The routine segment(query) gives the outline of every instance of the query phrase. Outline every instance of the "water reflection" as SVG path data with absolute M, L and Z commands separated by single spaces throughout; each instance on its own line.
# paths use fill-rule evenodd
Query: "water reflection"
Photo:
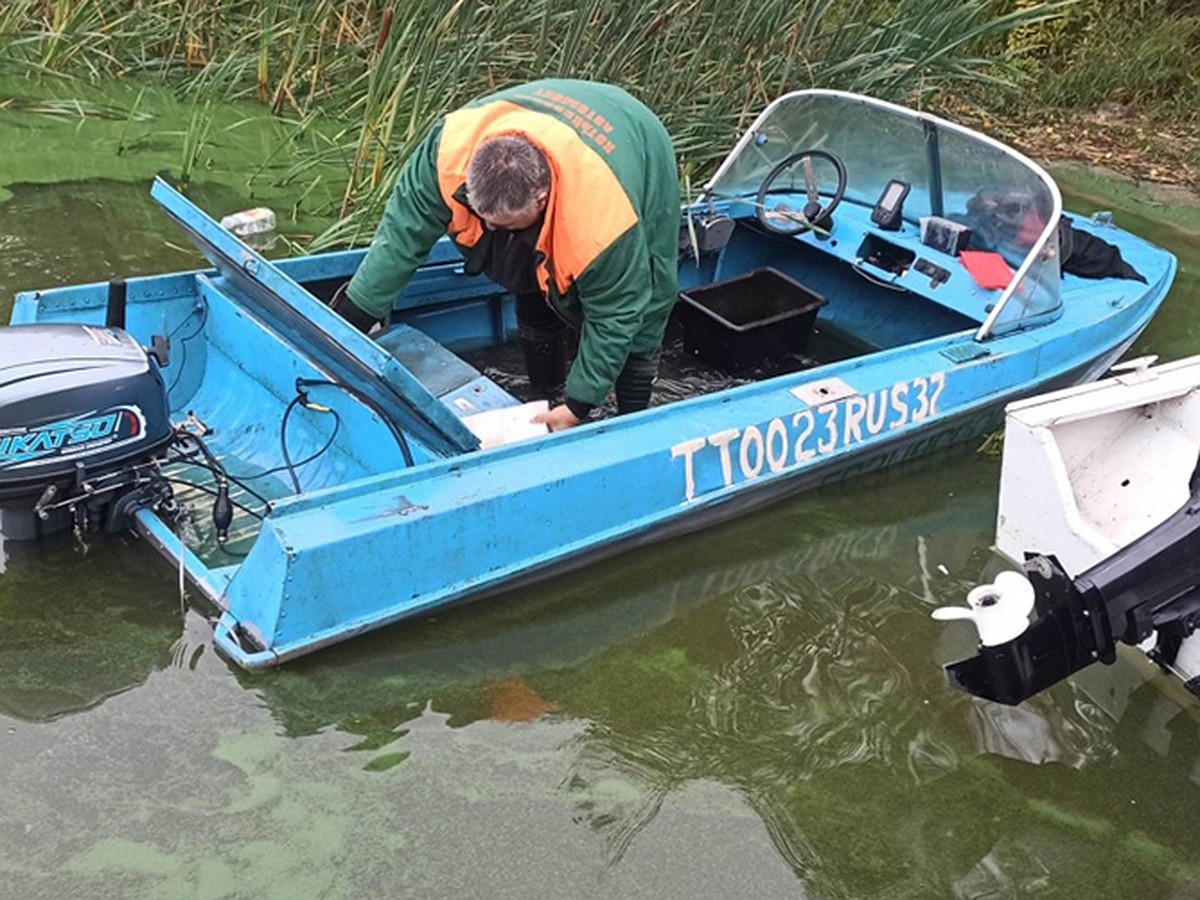
M 592 571 L 568 585 L 554 584 L 494 601 L 370 638 L 261 679 L 249 680 L 290 733 L 310 733 L 331 725 L 363 737 L 356 749 L 402 748 L 406 725 L 432 706 L 459 728 L 489 716 L 511 721 L 510 706 L 495 699 L 508 694 L 523 711 L 581 720 L 589 724 L 571 749 L 573 761 L 563 786 L 579 823 L 600 837 L 610 865 L 617 863 L 658 814 L 667 795 L 693 781 L 718 780 L 734 788 L 760 814 L 778 851 L 804 879 L 829 886 L 844 863 L 826 831 L 835 822 L 880 816 L 873 803 L 847 817 L 845 791 L 876 778 L 896 786 L 909 803 L 924 783 L 954 775 L 959 760 L 974 750 L 961 715 L 970 702 L 949 692 L 928 651 L 933 630 L 927 610 L 962 593 L 977 573 L 994 512 L 992 494 L 976 476 L 995 467 L 985 460 L 957 479 L 946 479 L 936 463 L 901 480 L 875 479 L 882 508 L 903 497 L 911 516 L 898 522 L 828 491 L 782 507 L 757 520 L 635 554 L 615 571 Z M 938 727 L 931 719 L 931 698 L 960 713 Z
M 1131 788 L 1129 774 L 1111 770 L 1115 757 L 1130 766 L 1159 764 L 1140 727 L 1127 729 L 1097 711 L 1081 688 L 1068 684 L 1014 712 L 951 693 L 928 654 L 937 639 L 928 608 L 966 590 L 969 574 L 985 562 L 990 492 L 959 491 L 943 477 L 930 477 L 877 495 L 887 505 L 906 499 L 911 515 L 901 522 L 871 525 L 868 514 L 846 508 L 863 497 L 805 505 L 804 517 L 781 515 L 802 551 L 780 553 L 722 573 L 726 583 L 748 578 L 657 633 L 617 646 L 571 673 L 538 678 L 542 693 L 591 723 L 566 783 L 580 821 L 599 834 L 614 865 L 655 818 L 670 793 L 689 781 L 716 778 L 735 788 L 761 816 L 779 853 L 808 886 L 831 896 L 1004 896 L 1051 882 L 1060 891 L 1078 877 L 1109 897 L 1144 887 L 1145 879 L 1176 883 L 1180 872 L 1151 866 L 1154 855 L 1182 863 L 1193 856 L 1189 841 L 1155 810 L 1162 785 Z M 1104 848 L 1126 864 L 1116 881 L 1077 874 L 1075 856 Z M 1112 791 L 1131 792 L 1148 821 L 1139 823 L 1153 850 L 1125 840 L 1125 810 L 1110 803 Z M 1107 816 L 1100 838 L 1077 822 L 1084 815 L 1073 798 L 1085 783 Z M 1198 764 L 1195 724 L 1170 700 L 1185 738 L 1175 743 L 1189 770 Z M 1154 694 L 1159 686 L 1121 666 L 1104 671 Z M 927 578 L 919 560 L 923 554 L 955 575 Z M 1050 785 L 1059 798 L 1048 807 L 1034 802 Z M 693 654 L 696 647 L 711 648 L 708 657 Z
M 7 322 L 14 294 L 22 290 L 38 290 L 62 285 L 102 281 L 110 278 L 208 267 L 192 250 L 163 244 L 162 237 L 170 227 L 160 207 L 148 197 L 149 186 L 94 180 L 83 189 L 78 182 L 48 186 L 12 185 L 13 197 L 0 207 L 0 252 L 4 253 L 5 271 L 0 278 L 0 319 Z
M 1187 838 L 1164 816 L 1160 793 L 1189 780 L 1199 764 L 1196 724 L 1147 672 L 1123 660 L 1010 711 L 951 691 L 937 663 L 958 653 L 928 611 L 959 599 L 989 565 L 996 461 L 974 458 L 947 469 L 943 460 L 865 482 L 861 489 L 825 491 L 715 532 L 640 552 L 615 566 L 386 631 L 264 677 L 244 677 L 290 734 L 311 734 L 331 727 L 360 737 L 351 750 L 364 754 L 364 768 L 384 770 L 408 758 L 407 729 L 433 709 L 454 729 L 485 721 L 578 723 L 561 789 L 577 825 L 596 835 L 610 868 L 622 862 L 675 795 L 693 783 L 720 782 L 740 795 L 761 819 L 776 850 L 806 886 L 821 896 L 1006 896 L 1085 883 L 1098 896 L 1124 896 L 1149 884 L 1178 884 L 1193 852 Z M 1175 763 L 1163 768 L 1161 732 L 1120 712 L 1156 709 L 1170 726 Z M 1098 874 L 1080 871 L 1076 858 L 1100 853 L 1119 861 Z M 901 520 L 878 512 L 903 506 L 909 514 Z M 1198 796 L 1184 793 L 1179 802 L 1194 810 Z M 1114 790 L 1130 801 L 1113 805 Z
M 831 493 L 775 515 L 776 527 L 757 531 L 787 536 L 771 552 L 709 576 L 705 589 L 712 599 L 686 621 L 674 622 L 667 630 L 704 629 L 708 640 L 657 640 L 655 635 L 616 649 L 544 692 L 593 722 L 568 781 L 580 819 L 601 835 L 613 864 L 654 818 L 668 793 L 694 779 L 717 778 L 736 788 L 763 819 L 779 853 L 808 884 L 822 892 L 846 883 L 853 870 L 840 843 L 865 843 L 890 816 L 879 804 L 891 795 L 907 804 L 925 783 L 953 776 L 959 759 L 970 752 L 969 736 L 955 723 L 939 728 L 931 715 L 931 696 L 945 703 L 944 683 L 927 653 L 928 609 L 943 594 L 958 594 L 973 568 L 990 518 L 990 496 L 927 474 L 924 491 L 904 491 L 912 515 L 901 522 L 874 520 L 869 510 L 851 511 Z M 622 673 L 638 672 L 638 705 L 611 701 Z M 922 556 L 959 575 L 929 577 Z M 687 648 L 720 647 L 716 658 L 698 658 Z M 892 863 L 898 870 L 912 867 L 898 846 Z M 889 854 L 876 847 L 868 857 L 883 861 Z M 950 696 L 950 706 L 966 704 Z
M 131 538 L 99 538 L 84 545 L 68 534 L 35 543 L 0 540 L 0 567 L 4 577 L 0 608 L 0 712 L 28 721 L 43 722 L 94 707 L 105 699 L 143 683 L 151 673 L 169 664 L 184 627 L 178 594 L 155 553 Z

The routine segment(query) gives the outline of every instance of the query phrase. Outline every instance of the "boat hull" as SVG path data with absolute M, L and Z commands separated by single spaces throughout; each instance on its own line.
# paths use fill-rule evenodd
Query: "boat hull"
M 936 350 L 925 367 L 912 356 L 907 366 L 929 374 L 890 383 L 888 402 L 921 379 L 945 386 L 937 397 L 929 387 L 929 414 L 892 429 L 886 419 L 876 434 L 842 425 L 833 446 L 823 445 L 815 433 L 800 441 L 810 416 L 829 436 L 829 414 L 854 420 L 857 392 L 846 396 L 824 414 L 796 399 L 786 383 L 749 386 L 742 397 L 688 401 L 671 410 L 652 411 L 586 426 L 547 442 L 519 444 L 381 479 L 357 489 L 315 494 L 286 503 L 271 520 L 221 597 L 225 610 L 215 632 L 219 648 L 242 667 L 253 670 L 271 666 L 372 629 L 551 577 L 651 543 L 721 523 L 813 488 L 884 469 L 979 438 L 998 426 L 1005 402 L 1092 378 L 1119 357 L 1141 327 L 1135 318 L 1103 354 L 1030 378 L 1025 373 L 1032 351 L 1018 350 L 1003 363 L 979 363 L 935 371 Z M 902 415 L 891 408 L 892 424 L 922 408 L 916 397 Z

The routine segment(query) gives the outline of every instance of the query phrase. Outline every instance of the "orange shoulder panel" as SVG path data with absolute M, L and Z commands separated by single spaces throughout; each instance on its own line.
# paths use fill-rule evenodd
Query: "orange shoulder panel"
M 571 126 L 551 116 L 505 101 L 497 101 L 480 106 L 461 109 L 446 115 L 438 151 L 439 190 L 452 215 L 448 233 L 461 245 L 473 246 L 482 234 L 482 222 L 452 196 L 465 183 L 468 163 L 476 147 L 487 139 L 504 135 L 520 135 L 539 148 L 547 158 L 551 172 L 552 185 L 538 247 L 552 264 L 557 288 L 564 294 L 572 282 L 602 253 L 637 222 L 637 215 L 619 180 L 603 160 Z M 546 273 L 539 270 L 539 277 L 546 288 Z

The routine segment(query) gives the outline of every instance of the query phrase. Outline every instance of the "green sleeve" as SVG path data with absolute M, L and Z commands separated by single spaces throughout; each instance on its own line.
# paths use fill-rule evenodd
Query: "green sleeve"
M 583 313 L 583 321 L 578 352 L 566 383 L 566 395 L 572 399 L 594 405 L 602 403 L 612 389 L 628 357 L 633 341 L 641 329 L 646 312 L 652 301 L 652 282 L 648 252 L 640 221 L 600 255 L 578 278 L 575 285 Z
M 395 299 L 404 289 L 418 266 L 425 260 L 436 241 L 445 234 L 452 216 L 441 196 L 438 183 L 437 159 L 441 130 L 440 121 L 423 140 L 402 168 L 370 247 L 347 289 L 348 296 L 355 305 L 378 318 L 384 318 L 391 310 Z

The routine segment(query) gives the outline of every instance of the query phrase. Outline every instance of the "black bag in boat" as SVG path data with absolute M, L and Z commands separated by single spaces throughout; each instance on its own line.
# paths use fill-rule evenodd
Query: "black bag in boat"
M 1061 216 L 1059 224 L 1059 235 L 1060 267 L 1063 274 L 1072 274 L 1086 278 L 1118 277 L 1146 282 L 1145 278 L 1123 259 L 1119 248 L 1087 232 L 1074 228 L 1069 217 Z

